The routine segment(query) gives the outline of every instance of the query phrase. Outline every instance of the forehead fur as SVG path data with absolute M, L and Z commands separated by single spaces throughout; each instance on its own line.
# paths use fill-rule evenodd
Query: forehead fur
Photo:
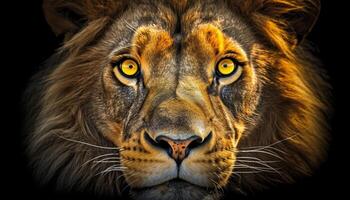
M 234 13 L 239 11 L 236 9 L 232 10 L 225 1 L 214 1 L 208 0 L 205 4 L 195 1 L 185 1 L 182 3 L 179 1 L 170 2 L 166 1 L 144 1 L 133 1 L 125 5 L 124 9 L 121 13 L 117 7 L 109 7 L 108 11 L 103 11 L 107 16 L 93 16 L 88 24 L 71 39 L 65 43 L 64 49 L 72 49 L 81 48 L 85 44 L 90 44 L 91 40 L 97 40 L 96 36 L 101 36 L 107 33 L 109 40 L 105 43 L 115 43 L 119 46 L 130 43 L 133 32 L 136 31 L 136 27 L 151 25 L 168 31 L 172 36 L 179 33 L 186 35 L 190 34 L 197 25 L 211 23 L 224 33 L 238 41 L 248 50 L 250 47 L 254 38 L 244 19 L 239 15 Z M 96 6 L 100 9 L 107 5 Z M 109 29 L 105 29 L 106 25 L 111 25 Z M 119 20 L 114 20 L 117 13 Z M 124 33 L 126 38 L 119 38 Z
M 108 19 L 112 20 L 126 12 L 127 14 L 138 15 L 146 12 L 135 12 L 140 8 L 153 8 L 152 15 L 161 17 L 170 17 L 168 10 L 172 12 L 176 16 L 183 16 L 189 27 L 196 25 L 192 19 L 204 14 L 206 16 L 201 16 L 202 20 L 209 20 L 214 16 L 222 15 L 227 16 L 233 12 L 239 14 L 236 16 L 230 16 L 222 21 L 227 24 L 233 26 L 232 29 L 239 29 L 245 32 L 244 28 L 238 25 L 249 23 L 257 28 L 256 32 L 261 32 L 261 35 L 268 36 L 269 40 L 286 54 L 290 53 L 293 44 L 301 40 L 311 29 L 319 13 L 319 0 L 293 0 L 289 1 L 283 0 L 221 0 L 214 1 L 212 0 L 200 1 L 187 0 L 175 1 L 168 1 L 158 0 L 154 1 L 144 0 L 126 1 L 110 0 L 106 1 L 96 0 L 85 0 L 74 3 L 63 0 L 56 1 L 50 0 L 46 0 L 44 5 L 47 19 L 57 34 L 58 33 L 70 32 L 65 35 L 68 37 L 72 36 L 72 32 L 76 32 L 79 27 L 74 26 L 71 21 L 65 20 L 60 20 L 60 15 L 54 14 L 68 7 L 81 17 L 84 21 L 91 22 L 97 20 Z M 188 16 L 184 16 L 184 13 L 189 10 L 195 10 Z M 244 19 L 244 23 L 232 23 L 240 19 Z M 165 21 L 176 21 L 176 17 L 170 18 Z M 239 33 L 234 36 L 244 35 Z M 98 24 L 104 25 L 100 21 Z

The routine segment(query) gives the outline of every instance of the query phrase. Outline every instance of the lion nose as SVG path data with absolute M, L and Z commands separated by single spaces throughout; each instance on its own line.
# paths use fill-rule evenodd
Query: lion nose
M 161 135 L 162 136 L 158 136 L 152 144 L 158 147 L 163 149 L 167 152 L 169 156 L 175 160 L 178 165 L 188 156 L 192 149 L 196 148 L 202 145 L 208 141 L 211 137 L 211 132 L 206 138 L 202 138 L 196 135 L 194 135 L 186 139 L 174 139 L 170 137 Z
M 157 143 L 158 141 L 159 146 L 166 150 L 169 156 L 173 158 L 177 163 L 181 163 L 181 161 L 187 157 L 191 149 L 201 144 L 201 138 L 197 136 L 193 136 L 185 140 L 174 140 L 168 137 L 164 136 L 160 136 L 156 138 Z

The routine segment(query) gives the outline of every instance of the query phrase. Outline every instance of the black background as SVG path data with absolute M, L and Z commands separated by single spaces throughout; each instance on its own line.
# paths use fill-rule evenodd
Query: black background
M 21 130 L 21 123 L 23 115 L 21 96 L 31 76 L 37 71 L 39 67 L 60 45 L 60 39 L 56 38 L 46 23 L 41 8 L 41 1 L 24 1 L 13 1 L 9 4 L 1 4 L 2 21 L 1 26 L 2 39 L 1 90 L 1 114 L 0 143 L 2 151 L 0 159 L 1 169 L 1 180 L 3 184 L 0 188 L 4 191 L 0 195 L 10 194 L 10 200 L 18 197 L 41 199 L 77 199 L 82 196 L 58 194 L 46 188 L 38 188 L 33 181 L 26 167 L 26 161 L 23 154 Z M 347 192 L 349 184 L 348 173 L 349 163 L 348 139 L 349 131 L 346 127 L 350 119 L 345 115 L 349 108 L 346 104 L 348 99 L 347 95 L 350 91 L 348 87 L 350 76 L 347 72 L 348 64 L 347 46 L 348 42 L 347 30 L 349 23 L 348 11 L 346 11 L 346 5 L 337 3 L 337 1 L 323 0 L 321 16 L 313 31 L 308 38 L 318 50 L 316 54 L 320 57 L 329 76 L 333 89 L 332 105 L 335 111 L 330 122 L 332 129 L 332 138 L 328 159 L 312 177 L 306 178 L 293 185 L 273 189 L 262 193 L 258 193 L 254 199 L 268 198 L 272 199 L 329 198 L 340 199 Z

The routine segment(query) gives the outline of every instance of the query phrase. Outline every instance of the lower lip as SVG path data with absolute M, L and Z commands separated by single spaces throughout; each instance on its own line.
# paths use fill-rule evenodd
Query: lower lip
M 175 179 L 173 179 L 165 183 L 165 184 L 172 185 L 186 184 L 195 186 L 195 185 L 181 179 L 177 178 Z
M 187 187 L 196 187 L 201 188 L 201 186 L 196 185 L 186 181 L 179 178 L 175 178 L 175 179 L 170 180 L 166 182 L 164 182 L 160 184 L 148 187 L 143 188 L 139 188 L 136 190 L 141 190 L 154 188 L 162 186 L 167 186 L 172 188 L 177 187 L 179 189 L 185 189 Z

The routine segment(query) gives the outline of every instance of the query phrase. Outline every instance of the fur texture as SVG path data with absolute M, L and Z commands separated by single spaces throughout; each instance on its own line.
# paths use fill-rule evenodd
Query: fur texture
M 61 190 L 93 190 L 100 194 L 120 194 L 128 192 L 135 198 L 164 199 L 170 198 L 185 199 L 217 199 L 222 188 L 232 189 L 237 188 L 253 191 L 275 183 L 291 183 L 301 176 L 310 175 L 325 157 L 327 148 L 328 85 L 317 60 L 310 54 L 304 39 L 318 17 L 320 2 L 316 0 L 246 0 L 208 1 L 202 2 L 186 0 L 176 1 L 137 1 L 127 2 L 115 0 L 103 1 L 87 0 L 76 2 L 66 0 L 54 1 L 47 0 L 44 4 L 47 20 L 57 34 L 65 34 L 65 42 L 56 55 L 49 60 L 46 67 L 34 77 L 26 95 L 28 118 L 28 156 L 36 176 L 44 185 L 51 181 Z M 171 174 L 170 170 L 175 166 L 164 151 L 154 148 L 144 138 L 146 133 L 152 137 L 161 131 L 178 133 L 198 131 L 196 125 L 198 121 L 204 124 L 205 131 L 211 132 L 214 137 L 182 162 L 191 173 L 184 175 L 186 183 L 170 183 L 153 187 L 146 181 L 151 177 L 153 182 L 162 180 L 161 174 Z M 118 56 L 116 52 L 125 47 L 129 54 L 139 56 L 144 77 L 133 88 L 123 84 L 113 76 L 110 64 Z M 228 50 L 235 51 L 235 59 L 245 63 L 241 77 L 232 84 L 223 85 L 210 73 L 218 58 Z M 192 170 L 200 171 L 201 175 L 196 175 Z M 204 178 L 197 181 L 194 177 Z M 190 192 L 178 194 L 185 190 Z M 116 161 L 110 163 L 101 161 Z

